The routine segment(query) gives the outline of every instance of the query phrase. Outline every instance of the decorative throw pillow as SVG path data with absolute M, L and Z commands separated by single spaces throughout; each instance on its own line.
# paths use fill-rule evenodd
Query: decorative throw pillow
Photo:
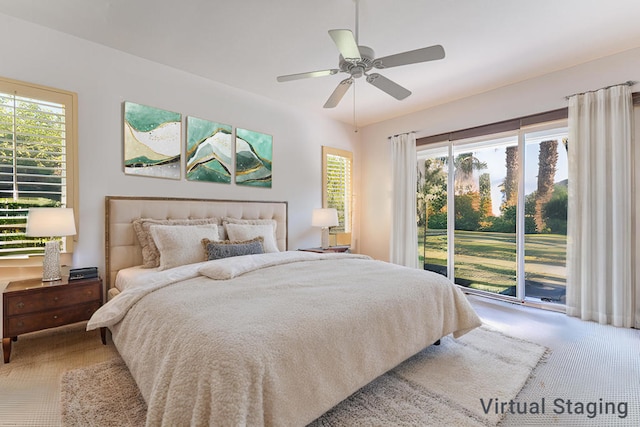
M 245 255 L 260 254 L 264 253 L 263 243 L 264 239 L 260 236 L 250 240 L 244 241 L 211 241 L 208 239 L 203 239 L 202 243 L 205 247 L 206 256 L 208 260 L 213 260 L 225 258 Z
M 222 241 L 230 238 L 224 234 L 226 234 L 226 225 L 230 223 L 236 224 L 257 225 L 268 225 L 272 226 L 273 230 L 273 238 L 276 243 L 277 241 L 277 236 L 276 234 L 277 224 L 276 220 L 272 219 L 245 219 L 228 217 L 224 217 L 221 222 L 224 231 L 221 234 L 221 239 Z
M 264 241 L 263 242 L 265 253 L 279 252 L 274 236 L 272 225 L 260 225 L 242 224 L 226 223 L 225 228 L 228 234 L 229 240 L 236 241 L 249 240 L 258 237 L 263 237 Z
M 160 262 L 159 269 L 164 270 L 182 265 L 190 264 L 198 262 L 206 261 L 202 249 L 202 239 L 208 239 L 212 241 L 219 240 L 218 227 L 215 223 L 206 225 L 152 225 L 150 228 L 151 235 L 160 253 Z
M 144 268 L 154 268 L 160 266 L 160 254 L 150 233 L 150 227 L 153 225 L 197 225 L 214 224 L 221 225 L 221 220 L 217 218 L 187 219 L 163 219 L 141 218 L 133 221 L 133 226 L 142 249 L 143 265 Z

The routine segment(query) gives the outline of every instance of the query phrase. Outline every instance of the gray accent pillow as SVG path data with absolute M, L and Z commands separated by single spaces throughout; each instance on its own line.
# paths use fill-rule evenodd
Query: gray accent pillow
M 212 241 L 208 239 L 202 239 L 202 242 L 205 247 L 205 251 L 207 260 L 213 260 L 245 255 L 258 254 L 264 254 L 263 237 L 260 236 L 253 239 L 244 241 Z

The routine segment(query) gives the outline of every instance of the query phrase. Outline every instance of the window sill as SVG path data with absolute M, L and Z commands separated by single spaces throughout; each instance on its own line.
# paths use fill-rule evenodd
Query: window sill
M 31 256 L 26 258 L 20 258 L 4 259 L 0 260 L 0 271 L 2 278 L 1 283 L 17 280 L 26 279 L 41 276 L 42 274 L 42 268 L 43 256 Z M 73 253 L 60 253 L 60 262 L 63 267 L 72 265 L 73 257 Z

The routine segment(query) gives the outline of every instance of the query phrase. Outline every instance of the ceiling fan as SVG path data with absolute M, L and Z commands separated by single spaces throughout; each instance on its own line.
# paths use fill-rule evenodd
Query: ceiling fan
M 333 75 L 340 73 L 347 73 L 349 77 L 341 81 L 325 103 L 323 108 L 331 108 L 336 107 L 356 79 L 365 76 L 367 82 L 400 101 L 412 94 L 409 90 L 376 72 L 370 73 L 372 69 L 382 69 L 417 63 L 443 59 L 445 55 L 444 48 L 440 45 L 436 45 L 382 57 L 377 59 L 372 48 L 358 44 L 358 0 L 354 0 L 356 4 L 356 32 L 355 37 L 351 30 L 345 29 L 336 29 L 327 31 L 340 52 L 338 68 L 292 74 L 277 77 L 277 82 L 285 82 L 300 79 Z

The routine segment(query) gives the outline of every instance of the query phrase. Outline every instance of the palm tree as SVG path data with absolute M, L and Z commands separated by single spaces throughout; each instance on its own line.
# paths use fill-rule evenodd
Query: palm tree
M 502 191 L 503 193 L 503 202 L 501 206 L 501 211 L 511 206 L 515 206 L 517 202 L 518 172 L 519 163 L 518 150 L 518 146 L 510 146 L 506 148 L 506 176 L 504 182 Z
M 549 140 L 540 142 L 538 179 L 535 203 L 535 211 L 534 218 L 536 225 L 537 232 L 544 232 L 546 228 L 543 212 L 544 205 L 549 202 L 553 194 L 554 188 L 554 182 L 558 157 L 557 146 L 558 148 L 558 140 Z
M 481 161 L 473 155 L 470 151 L 469 153 L 462 153 L 455 157 L 454 161 L 455 171 L 454 180 L 455 194 L 460 195 L 470 193 L 479 192 L 479 187 L 477 182 L 474 178 L 474 171 L 479 171 L 487 168 L 487 163 Z
M 480 204 L 480 209 L 484 217 L 493 216 L 492 202 L 491 197 L 491 190 L 490 173 L 483 173 L 479 178 Z

